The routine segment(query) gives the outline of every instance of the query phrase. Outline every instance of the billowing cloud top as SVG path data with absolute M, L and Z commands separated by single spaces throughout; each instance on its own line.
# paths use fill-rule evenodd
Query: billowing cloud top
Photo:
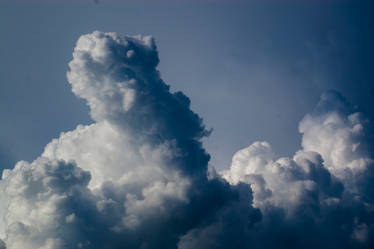
M 177 248 L 182 249 L 221 248 L 369 248 L 373 246 L 374 212 L 373 159 L 369 137 L 369 122 L 336 92 L 326 92 L 314 111 L 301 121 L 299 129 L 303 135 L 302 148 L 293 158 L 276 158 L 268 142 L 257 142 L 235 154 L 229 171 L 217 172 L 208 164 L 209 156 L 202 147 L 201 139 L 209 134 L 198 115 L 191 111 L 189 99 L 181 92 L 172 93 L 160 77 L 157 67 L 159 61 L 155 41 L 150 37 L 125 37 L 112 33 L 96 32 L 79 37 L 67 77 L 75 95 L 86 100 L 94 123 L 62 134 L 47 145 L 42 155 L 31 163 L 23 161 L 17 163 L 13 169 L 4 171 L 0 183 L 0 248 L 14 249 L 135 248 Z

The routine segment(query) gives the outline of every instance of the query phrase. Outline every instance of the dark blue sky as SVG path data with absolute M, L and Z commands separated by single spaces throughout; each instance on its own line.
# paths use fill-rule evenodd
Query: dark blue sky
M 61 132 L 73 129 L 76 125 L 91 123 L 87 107 L 71 93 L 66 77 L 67 65 L 76 41 L 80 35 L 94 30 L 111 31 L 126 34 L 149 34 L 155 36 L 160 55 L 160 71 L 163 79 L 174 91 L 181 90 L 191 99 L 192 109 L 202 116 L 208 128 L 213 128 L 213 133 L 205 142 L 207 150 L 212 156 L 212 164 L 220 168 L 228 167 L 233 153 L 257 140 L 268 140 L 280 155 L 291 155 L 299 147 L 300 139 L 297 128 L 302 117 L 313 108 L 322 92 L 329 89 L 337 90 L 367 113 L 368 117 L 373 117 L 374 85 L 373 55 L 374 34 L 373 7 L 367 0 L 341 3 L 309 1 L 274 3 L 228 3 L 223 1 L 206 3 L 193 2 L 189 3 L 106 3 L 102 1 L 95 5 L 93 1 L 78 4 L 68 3 L 45 4 L 41 3 L 0 3 L 0 116 L 0 158 L 1 168 L 10 168 L 18 159 L 32 160 L 40 154 L 44 146 Z

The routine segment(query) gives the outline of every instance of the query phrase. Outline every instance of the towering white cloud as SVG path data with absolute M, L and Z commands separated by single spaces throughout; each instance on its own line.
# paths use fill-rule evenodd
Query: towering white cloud
M 171 93 L 157 71 L 158 55 L 154 40 L 150 37 L 125 37 L 112 33 L 94 32 L 80 37 L 75 48 L 67 77 L 75 95 L 86 100 L 94 123 L 85 126 L 79 125 L 75 130 L 64 133 L 49 143 L 40 157 L 30 163 L 21 160 L 12 170 L 4 170 L 0 184 L 0 248 L 14 249 L 129 248 L 284 248 L 336 248 L 369 247 L 373 245 L 373 159 L 370 149 L 371 142 L 367 138 L 367 123 L 361 114 L 355 113 L 342 97 L 332 92 L 325 94 L 314 112 L 306 116 L 300 124 L 300 130 L 303 134 L 302 149 L 292 158 L 276 158 L 268 142 L 257 142 L 235 154 L 230 169 L 224 172 L 216 172 L 213 167 L 208 166 L 209 156 L 202 147 L 201 139 L 209 134 L 198 115 L 191 111 L 189 99 L 181 92 Z
M 77 96 L 86 100 L 95 123 L 85 126 L 79 126 L 74 130 L 62 134 L 47 145 L 42 155 L 31 163 L 19 162 L 14 169 L 4 171 L 0 185 L 2 206 L 0 210 L 1 224 L 1 236 L 8 249 L 68 248 L 176 248 L 180 237 L 196 226 L 202 226 L 229 203 L 238 201 L 237 190 L 219 179 L 208 179 L 207 168 L 209 156 L 202 147 L 200 139 L 208 134 L 198 116 L 190 110 L 188 98 L 180 92 L 170 93 L 169 88 L 160 78 L 157 70 L 158 56 L 152 37 L 122 37 L 113 33 L 94 32 L 80 37 L 74 50 L 73 59 L 69 64 L 70 70 L 67 75 L 73 91 Z
M 320 101 L 314 111 L 310 114 L 306 115 L 300 123 L 299 129 L 302 134 L 302 149 L 296 152 L 293 158 L 276 158 L 268 142 L 256 142 L 244 149 L 239 151 L 234 155 L 230 169 L 221 173 L 223 177 L 232 184 L 242 182 L 250 184 L 253 191 L 253 206 L 260 209 L 264 217 L 263 224 L 270 223 L 263 227 L 265 236 L 275 234 L 267 243 L 270 247 L 274 246 L 273 241 L 286 240 L 284 246 L 302 248 L 346 248 L 365 247 L 370 248 L 373 244 L 373 220 L 374 216 L 373 187 L 374 171 L 373 156 L 370 150 L 370 127 L 368 121 L 363 118 L 363 113 L 355 112 L 353 107 L 337 92 L 330 91 L 323 94 Z M 277 225 L 283 229 L 277 232 Z

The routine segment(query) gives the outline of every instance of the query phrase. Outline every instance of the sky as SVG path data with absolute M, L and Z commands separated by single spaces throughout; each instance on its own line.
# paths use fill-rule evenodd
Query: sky
M 297 148 L 300 141 L 297 125 L 305 113 L 313 107 L 322 92 L 329 89 L 337 90 L 372 115 L 373 93 L 372 81 L 373 35 L 373 21 L 368 3 L 330 3 L 310 2 L 262 4 L 258 2 L 242 3 L 197 2 L 187 3 L 160 2 L 123 3 L 100 1 L 98 5 L 90 1 L 79 3 L 3 3 L 0 11 L 2 38 L 0 42 L 1 64 L 1 117 L 1 157 L 4 162 L 12 164 L 21 159 L 33 160 L 40 153 L 45 144 L 61 132 L 74 128 L 77 124 L 90 122 L 84 102 L 76 99 L 71 93 L 66 80 L 67 63 L 71 58 L 71 52 L 78 37 L 82 34 L 98 30 L 132 34 L 153 35 L 157 41 L 161 62 L 159 66 L 163 79 L 174 91 L 181 90 L 192 99 L 192 109 L 200 113 L 208 127 L 213 129 L 211 136 L 205 141 L 207 149 L 212 155 L 212 163 L 220 168 L 227 168 L 234 152 L 258 140 L 271 141 L 280 155 L 289 155 Z
M 368 1 L 116 1 L 0 1 L 0 169 L 5 169 L 0 185 L 0 205 L 0 249 L 37 248 L 117 248 L 124 244 L 131 248 L 228 248 L 233 238 L 244 242 L 236 248 L 271 248 L 280 244 L 288 248 L 321 248 L 320 241 L 326 241 L 323 248 L 371 248 L 374 231 L 373 163 L 374 73 L 374 35 L 373 4 Z M 161 240 L 157 231 L 165 231 Z M 323 240 L 314 241 L 312 234 Z M 27 210 L 35 210 L 29 218 Z M 338 243 L 335 238 L 345 238 Z

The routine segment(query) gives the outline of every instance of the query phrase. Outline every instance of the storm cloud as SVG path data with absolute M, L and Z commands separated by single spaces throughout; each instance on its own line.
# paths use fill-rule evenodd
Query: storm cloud
M 32 162 L 20 161 L 10 170 L 4 170 L 0 184 L 0 248 L 14 249 L 121 248 L 312 248 L 369 248 L 373 246 L 374 212 L 373 160 L 370 122 L 341 96 L 333 91 L 324 93 L 316 108 L 300 122 L 299 130 L 302 134 L 302 148 L 291 158 L 277 158 L 269 143 L 262 141 L 256 142 L 234 155 L 230 169 L 218 173 L 209 163 L 210 155 L 204 150 L 201 140 L 210 133 L 205 127 L 200 117 L 190 109 L 190 99 L 181 92 L 172 93 L 163 81 L 157 68 L 159 61 L 154 38 L 147 36 L 124 36 L 96 31 L 80 37 L 74 50 L 67 77 L 74 94 L 87 102 L 93 123 L 89 125 L 79 125 L 75 130 L 63 133 L 46 145 L 43 154 Z

